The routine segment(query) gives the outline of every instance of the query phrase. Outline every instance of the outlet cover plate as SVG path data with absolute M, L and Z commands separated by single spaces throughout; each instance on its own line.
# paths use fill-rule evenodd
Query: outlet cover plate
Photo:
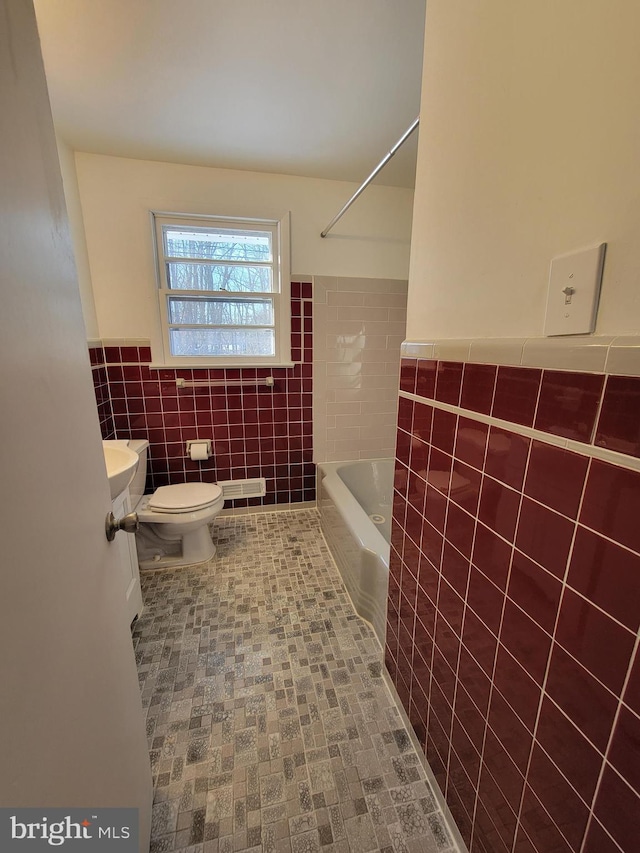
M 551 263 L 544 328 L 544 336 L 588 334 L 594 332 L 604 263 L 606 242 L 598 246 L 554 258 Z

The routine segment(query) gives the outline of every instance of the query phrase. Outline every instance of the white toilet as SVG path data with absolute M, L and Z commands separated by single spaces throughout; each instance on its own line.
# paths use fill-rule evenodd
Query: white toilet
M 144 495 L 149 443 L 146 439 L 131 439 L 128 446 L 139 455 L 139 463 L 133 480 L 129 488 L 132 508 L 138 515 L 141 529 L 135 534 L 140 568 L 174 567 L 202 563 L 214 556 L 216 549 L 210 535 L 208 525 L 220 512 L 224 505 L 222 490 L 218 485 L 198 482 L 159 487 L 152 495 Z

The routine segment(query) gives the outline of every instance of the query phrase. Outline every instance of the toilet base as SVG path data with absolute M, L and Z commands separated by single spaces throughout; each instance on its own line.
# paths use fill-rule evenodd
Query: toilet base
M 144 570 L 148 569 L 167 568 L 201 564 L 211 559 L 216 554 L 216 547 L 211 538 L 209 528 L 206 524 L 192 531 L 187 532 L 181 537 L 177 539 L 169 539 L 159 536 L 155 528 L 164 526 L 142 523 L 136 537 L 136 542 L 140 569 Z

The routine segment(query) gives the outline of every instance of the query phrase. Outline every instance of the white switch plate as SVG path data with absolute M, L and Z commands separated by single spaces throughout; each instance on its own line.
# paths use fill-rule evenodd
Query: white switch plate
M 594 332 L 604 261 L 606 242 L 598 246 L 554 258 L 551 263 L 544 330 L 544 336 L 586 334 Z

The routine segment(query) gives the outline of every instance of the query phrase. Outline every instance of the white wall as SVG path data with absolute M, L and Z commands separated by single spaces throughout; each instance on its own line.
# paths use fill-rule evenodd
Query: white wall
M 411 190 L 371 185 L 325 240 L 319 234 L 358 187 L 349 183 L 135 160 L 82 153 L 75 155 L 99 331 L 102 338 L 146 337 L 158 344 L 157 298 L 149 210 L 237 216 L 278 217 L 291 210 L 292 276 L 321 275 L 403 279 L 407 277 L 413 194 Z
M 74 250 L 75 260 L 82 305 L 82 309 L 87 338 L 92 339 L 98 338 L 99 332 L 92 287 L 89 262 L 76 172 L 74 152 L 63 139 L 58 136 L 56 140 L 62 176 L 64 192 Z
M 493 0 L 471 3 L 460 0 L 428 0 L 421 120 L 410 273 L 407 337 L 412 340 L 542 335 L 549 265 L 553 256 L 605 241 L 608 245 L 597 334 L 620 334 L 638 331 L 640 316 L 640 113 L 637 102 L 640 89 L 640 5 L 634 0 L 538 0 L 534 3 Z

